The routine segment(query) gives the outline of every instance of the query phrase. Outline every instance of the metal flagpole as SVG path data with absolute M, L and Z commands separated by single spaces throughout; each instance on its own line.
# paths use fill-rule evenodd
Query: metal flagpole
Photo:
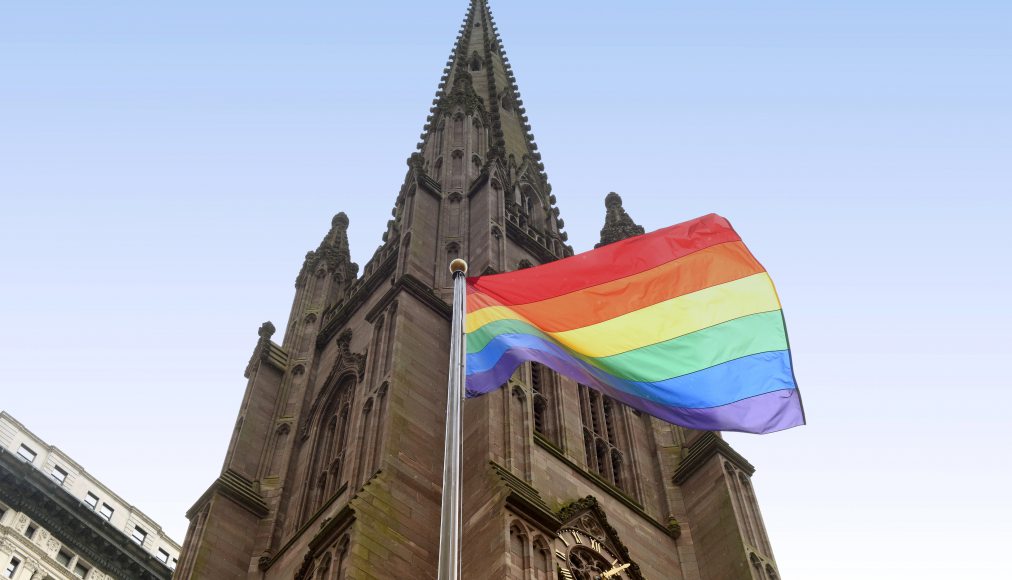
M 465 361 L 463 353 L 463 327 L 466 297 L 465 280 L 467 265 L 463 259 L 455 259 L 450 264 L 454 290 L 452 315 L 445 440 L 438 573 L 438 580 L 460 580 L 461 499 L 461 411 L 465 370 Z

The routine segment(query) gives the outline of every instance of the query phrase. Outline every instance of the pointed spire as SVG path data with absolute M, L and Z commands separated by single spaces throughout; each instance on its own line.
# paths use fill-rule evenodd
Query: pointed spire
M 358 271 L 358 265 L 351 261 L 350 248 L 347 231 L 350 221 L 348 217 L 343 211 L 332 217 L 332 227 L 315 251 L 307 252 L 303 265 L 296 282 L 296 287 L 300 287 L 313 272 L 322 271 L 331 275 L 346 284 L 354 281 Z
M 594 246 L 596 248 L 638 235 L 645 233 L 644 228 L 633 221 L 623 207 L 621 198 L 616 192 L 610 192 L 605 199 L 606 213 L 604 226 L 601 231 L 600 242 Z

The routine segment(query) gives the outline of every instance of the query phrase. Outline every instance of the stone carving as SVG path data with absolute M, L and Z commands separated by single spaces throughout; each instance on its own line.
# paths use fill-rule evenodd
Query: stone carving
M 558 519 L 563 522 L 563 527 L 577 527 L 592 535 L 596 535 L 604 544 L 612 547 L 621 556 L 623 560 L 631 564 L 627 571 L 628 576 L 635 580 L 644 580 L 639 567 L 630 557 L 629 550 L 620 539 L 617 532 L 608 522 L 607 517 L 596 498 L 592 496 L 587 496 L 562 507 L 557 514 Z M 598 535 L 591 531 L 591 527 L 598 531 Z
M 596 248 L 638 235 L 645 233 L 644 228 L 634 222 L 624 209 L 622 205 L 622 198 L 616 193 L 612 192 L 607 195 L 605 200 L 606 210 L 605 224 L 601 231 L 601 238 L 599 243 L 594 246 Z
M 262 324 L 258 330 L 258 335 L 264 340 L 270 340 L 276 331 L 275 326 L 269 321 L 267 321 Z

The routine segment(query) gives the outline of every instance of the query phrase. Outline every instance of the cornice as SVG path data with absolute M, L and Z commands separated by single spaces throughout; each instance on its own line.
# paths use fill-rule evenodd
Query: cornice
M 520 514 L 525 516 L 532 522 L 538 525 L 544 531 L 554 535 L 563 524 L 545 503 L 536 489 L 514 475 L 505 468 L 490 460 L 490 465 L 494 474 L 504 483 L 509 492 L 506 498 L 506 505 Z
M 107 520 L 73 496 L 46 475 L 0 447 L 0 498 L 12 509 L 25 513 L 60 542 L 102 571 L 115 577 L 142 580 L 169 580 L 172 571 Z
M 685 457 L 680 463 L 673 477 L 673 482 L 677 485 L 681 485 L 689 479 L 715 455 L 719 455 L 750 476 L 755 472 L 755 467 L 714 432 L 707 431 L 697 438 L 689 447 Z
M 215 492 L 228 498 L 258 518 L 262 518 L 269 513 L 269 508 L 255 489 L 252 482 L 232 470 L 228 469 L 217 478 L 186 513 L 186 518 L 191 519 L 208 501 Z

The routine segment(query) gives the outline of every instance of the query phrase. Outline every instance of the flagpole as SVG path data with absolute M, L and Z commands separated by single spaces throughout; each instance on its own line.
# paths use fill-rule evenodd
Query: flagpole
M 465 278 L 468 264 L 460 258 L 451 261 L 450 268 L 452 273 L 454 293 L 451 320 L 451 331 L 444 456 L 438 572 L 438 580 L 460 580 L 461 495 L 461 409 L 463 397 L 462 387 L 465 371 L 465 361 L 462 349 L 465 306 L 466 299 Z

